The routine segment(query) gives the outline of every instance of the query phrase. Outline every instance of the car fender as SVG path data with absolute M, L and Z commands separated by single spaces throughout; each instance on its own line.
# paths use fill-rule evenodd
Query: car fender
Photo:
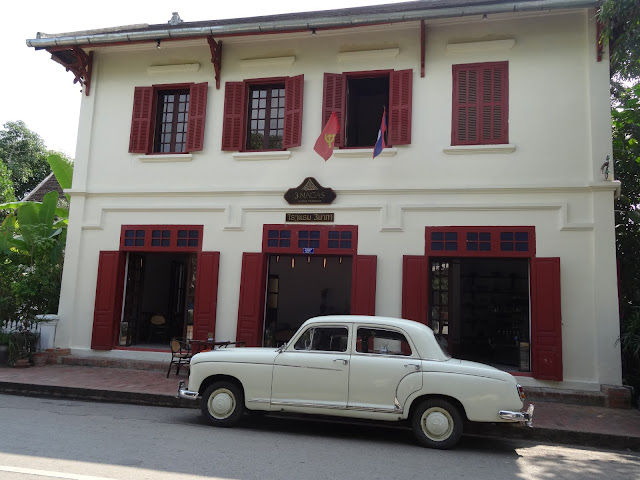
M 423 400 L 424 397 L 433 396 L 449 397 L 461 404 L 464 410 L 463 414 L 471 421 L 482 422 L 498 422 L 503 421 L 498 414 L 498 410 L 518 410 L 522 408 L 522 402 L 518 396 L 515 381 L 509 382 L 502 379 L 470 374 L 446 372 L 423 372 L 422 377 L 422 388 L 408 396 L 403 411 L 403 418 L 408 418 L 413 405 Z

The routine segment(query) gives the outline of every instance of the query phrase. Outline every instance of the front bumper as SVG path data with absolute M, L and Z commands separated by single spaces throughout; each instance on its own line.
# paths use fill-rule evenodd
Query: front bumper
M 191 391 L 186 388 L 184 379 L 179 382 L 178 389 L 178 391 L 176 397 L 179 398 L 183 398 L 187 399 L 196 400 L 198 396 L 198 392 Z
M 504 411 L 503 410 L 499 411 L 499 416 L 503 419 L 509 421 L 515 421 L 519 422 L 526 423 L 527 426 L 531 427 L 533 418 L 534 409 L 534 405 L 530 404 L 526 412 L 522 412 Z

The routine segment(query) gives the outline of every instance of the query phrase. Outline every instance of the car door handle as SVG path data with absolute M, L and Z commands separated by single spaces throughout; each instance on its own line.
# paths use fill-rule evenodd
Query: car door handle
M 416 364 L 406 364 L 403 366 L 409 368 L 413 368 L 417 371 L 421 370 L 420 369 L 420 366 Z
M 348 364 L 348 360 L 344 359 L 334 359 L 333 362 L 342 362 L 343 365 L 347 365 Z

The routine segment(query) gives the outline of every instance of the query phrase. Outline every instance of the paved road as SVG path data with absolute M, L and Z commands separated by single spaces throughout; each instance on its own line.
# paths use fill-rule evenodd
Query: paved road
M 439 479 L 602 479 L 610 480 L 640 478 L 640 453 L 605 451 L 520 441 L 465 437 L 456 450 L 446 452 L 425 449 L 416 445 L 409 429 L 273 417 L 248 418 L 235 429 L 216 429 L 205 424 L 198 410 L 107 404 L 0 395 L 0 478 L 4 480 L 42 480 L 49 478 L 80 480 L 131 479 L 139 480 L 266 479 L 316 480 Z

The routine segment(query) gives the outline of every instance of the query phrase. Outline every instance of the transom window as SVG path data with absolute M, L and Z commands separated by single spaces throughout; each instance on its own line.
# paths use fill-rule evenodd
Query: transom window
M 125 251 L 153 251 L 157 250 L 166 251 L 200 251 L 202 246 L 202 235 L 203 227 L 199 225 L 126 225 L 122 227 L 121 233 L 120 250 Z
M 519 227 L 426 227 L 426 255 L 449 256 L 519 256 L 530 257 L 535 256 L 535 227 Z
M 249 94 L 250 96 L 248 108 L 248 114 L 249 122 L 247 130 L 248 134 L 247 143 L 247 150 L 261 150 L 282 149 L 283 140 L 285 109 L 285 89 L 284 84 L 279 84 L 275 85 L 258 85 L 250 87 Z
M 352 255 L 357 253 L 357 226 L 339 226 L 315 225 L 311 226 L 297 225 L 264 225 L 263 236 L 263 252 L 278 254 L 297 254 L 312 255 L 316 254 L 325 255 Z
M 158 91 L 156 126 L 154 141 L 154 152 L 165 153 L 171 152 L 176 153 L 180 153 L 185 152 L 187 127 L 188 123 L 189 105 L 190 96 L 189 89 L 175 89 L 175 90 Z

